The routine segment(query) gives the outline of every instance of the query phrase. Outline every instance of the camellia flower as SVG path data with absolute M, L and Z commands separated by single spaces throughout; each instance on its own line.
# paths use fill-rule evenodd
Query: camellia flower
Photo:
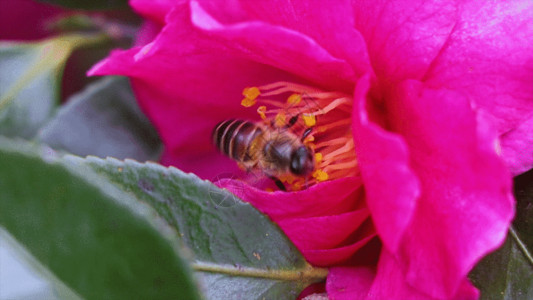
M 279 126 L 296 115 L 295 131 L 309 133 L 303 142 L 315 150 L 316 169 L 307 182 L 293 178 L 280 178 L 290 191 L 269 192 L 246 181 L 226 180 L 218 182 L 258 208 L 279 225 L 313 265 L 331 267 L 325 288 L 331 299 L 478 298 L 478 292 L 465 277 L 477 261 L 502 243 L 513 215 L 511 176 L 531 168 L 533 161 L 533 44 L 529 40 L 533 33 L 533 4 L 529 1 L 236 1 L 156 1 L 134 0 L 131 6 L 149 20 L 140 33 L 139 46 L 125 51 L 116 51 L 89 72 L 93 75 L 119 74 L 129 76 L 141 106 L 156 126 L 166 147 L 162 161 L 211 180 L 219 173 L 239 172 L 237 164 L 217 152 L 211 141 L 211 132 L 216 124 L 225 119 L 247 119 Z

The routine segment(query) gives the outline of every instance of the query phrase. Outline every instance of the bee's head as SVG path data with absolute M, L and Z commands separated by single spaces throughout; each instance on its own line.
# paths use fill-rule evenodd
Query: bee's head
M 312 150 L 307 147 L 303 145 L 297 148 L 291 153 L 291 157 L 290 170 L 294 175 L 301 176 L 306 176 L 310 174 L 314 169 L 315 165 L 314 158 Z

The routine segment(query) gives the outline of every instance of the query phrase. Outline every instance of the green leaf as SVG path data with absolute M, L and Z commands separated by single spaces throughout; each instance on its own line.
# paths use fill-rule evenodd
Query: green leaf
M 533 170 L 532 170 L 515 178 L 514 185 L 515 183 L 515 195 L 517 202 L 515 219 L 513 223 L 517 233 L 517 235 L 525 246 L 526 247 L 525 251 L 528 251 L 530 257 L 532 256 L 533 244 Z
M 517 210 L 513 226 L 510 231 L 504 245 L 499 249 L 486 257 L 475 267 L 470 276 L 475 285 L 481 290 L 481 299 L 533 299 L 533 259 L 532 255 L 533 243 L 533 170 L 514 178 L 515 194 L 517 202 Z
M 200 273 L 206 287 L 207 299 L 234 299 L 236 294 L 242 299 L 295 299 L 304 287 L 311 283 L 324 280 L 327 270 L 312 268 L 276 225 L 250 205 L 243 202 L 227 191 L 218 188 L 209 182 L 201 180 L 193 174 L 186 174 L 174 168 L 166 168 L 154 163 L 141 164 L 130 160 L 123 162 L 113 159 L 104 160 L 92 157 L 85 159 L 70 157 L 72 163 L 89 166 L 99 174 L 105 176 L 122 189 L 134 194 L 138 199 L 151 205 L 180 235 L 183 241 L 194 254 L 193 269 Z
M 37 0 L 39 1 L 74 9 L 92 10 L 113 9 L 127 7 L 128 5 L 128 0 L 93 0 L 89 1 L 85 0 Z
M 0 224 L 34 257 L 63 283 L 85 299 L 200 299 L 188 266 L 180 257 L 180 243 L 176 233 L 163 222 L 150 207 L 137 201 L 131 195 L 120 190 L 87 168 L 76 167 L 60 161 L 51 150 L 29 147 L 27 143 L 17 142 L 0 137 Z
M 121 159 L 132 158 L 140 161 L 157 160 L 160 154 L 162 146 L 157 133 L 138 107 L 127 78 L 113 77 L 101 79 L 70 99 L 68 103 L 60 108 L 55 118 L 41 130 L 38 139 L 56 149 L 61 149 L 80 156 L 93 155 L 103 157 L 109 156 Z
M 36 43 L 26 44 L 20 44 L 0 42 L 0 134 L 13 137 L 33 138 L 40 127 L 50 118 L 59 99 L 59 85 L 64 64 L 72 51 L 77 48 L 103 40 L 102 36 L 92 37 L 81 35 L 66 35 Z
M 533 268 L 530 264 L 511 233 L 509 234 L 504 245 L 495 252 L 490 254 L 479 263 L 470 274 L 470 278 L 476 287 L 480 289 L 481 293 L 481 299 L 506 299 L 508 300 L 533 299 Z

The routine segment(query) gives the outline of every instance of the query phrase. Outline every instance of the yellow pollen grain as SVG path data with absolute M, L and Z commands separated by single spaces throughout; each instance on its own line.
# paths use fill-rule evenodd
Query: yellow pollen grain
M 278 113 L 275 117 L 275 123 L 274 123 L 276 127 L 283 127 L 286 123 L 286 116 L 282 113 Z
M 296 105 L 300 103 L 302 99 L 301 95 L 299 94 L 291 94 L 287 99 L 287 103 L 292 105 Z
M 254 99 L 249 98 L 245 98 L 241 101 L 241 105 L 245 107 L 250 107 L 256 104 L 257 101 Z
M 316 125 L 316 119 L 315 115 L 311 114 L 303 114 L 302 117 L 306 126 L 308 127 L 312 127 Z
M 317 170 L 313 173 L 313 177 L 319 182 L 328 180 L 329 177 L 327 173 L 322 170 Z
M 315 140 L 314 136 L 310 135 L 311 136 L 306 137 L 304 141 L 304 144 L 306 144 L 314 142 Z
M 303 185 L 302 186 L 302 182 L 298 181 L 293 184 L 292 185 L 294 190 L 301 190 Z
M 261 94 L 259 88 L 255 87 L 247 87 L 243 89 L 242 95 L 249 99 L 254 100 Z
M 257 113 L 260 115 L 261 119 L 265 120 L 266 118 L 266 113 L 265 115 L 266 110 L 266 106 L 259 106 L 257 110 Z
M 315 153 L 315 159 L 316 163 L 318 163 L 322 162 L 323 158 L 323 157 L 322 153 L 321 153 L 317 152 L 319 153 Z

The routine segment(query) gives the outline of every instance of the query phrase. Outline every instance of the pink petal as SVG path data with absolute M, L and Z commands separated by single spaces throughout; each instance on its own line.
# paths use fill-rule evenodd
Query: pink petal
M 361 238 L 355 242 L 349 245 L 341 247 L 329 249 L 307 249 L 298 247 L 308 262 L 314 265 L 327 267 L 333 265 L 346 264 L 351 257 L 359 255 L 358 251 L 368 244 L 375 238 L 375 234 L 371 234 Z M 329 230 L 322 230 L 319 234 L 329 234 Z M 295 236 L 290 236 L 287 232 L 287 236 L 292 239 Z M 282 229 L 285 230 L 283 226 Z
M 335 215 L 363 208 L 364 206 L 364 196 L 361 179 L 357 177 L 347 177 L 336 180 L 323 182 L 317 185 L 312 186 L 308 189 L 296 192 L 267 192 L 257 189 L 239 181 L 222 181 L 217 184 L 231 191 L 238 197 L 251 203 L 258 209 L 269 216 L 273 221 L 278 222 L 288 219 L 320 216 Z
M 137 32 L 134 47 L 144 46 L 149 43 L 153 41 L 154 37 L 158 35 L 162 28 L 162 26 L 158 23 L 152 21 L 146 20 L 142 25 Z
M 296 218 L 284 220 L 279 222 L 280 227 L 287 228 L 286 233 L 295 238 L 291 241 L 301 248 L 310 249 L 328 249 L 337 247 L 342 243 L 359 228 L 364 221 L 368 219 L 369 215 L 368 209 L 364 208 L 362 209 L 348 212 L 336 215 L 302 218 Z M 325 228 L 330 228 L 328 236 L 323 235 L 316 237 L 312 236 L 321 231 Z
M 400 240 L 409 222 L 415 208 L 417 199 L 420 194 L 419 182 L 407 164 L 408 160 L 408 151 L 405 142 L 397 135 L 386 131 L 369 120 L 369 115 L 366 110 L 366 96 L 370 86 L 369 76 L 365 76 L 358 81 L 354 95 L 353 132 L 357 155 L 363 180 L 365 184 L 366 199 L 378 234 L 387 248 L 395 251 L 399 246 Z
M 264 84 L 282 80 L 297 82 L 302 80 L 271 67 L 234 56 L 226 47 L 214 42 L 191 26 L 188 5 L 184 5 L 175 9 L 168 17 L 168 23 L 154 41 L 142 47 L 138 47 L 125 51 L 115 51 L 106 59 L 98 64 L 89 71 L 89 75 L 103 75 L 116 74 L 130 76 L 138 101 L 157 129 L 166 147 L 166 160 L 174 162 L 183 161 L 178 166 L 187 171 L 199 171 L 207 179 L 212 179 L 213 173 L 206 172 L 207 162 L 228 166 L 229 160 L 217 152 L 211 142 L 211 131 L 217 123 L 224 119 L 237 118 L 253 119 L 258 117 L 254 111 L 245 109 L 240 105 L 241 93 L 244 87 Z M 204 161 L 204 165 L 199 165 L 198 169 L 190 162 L 195 160 Z
M 531 40 L 533 33 L 533 2 L 529 0 L 519 0 L 515 1 L 466 1 L 462 2 L 459 19 L 446 45 L 434 62 L 426 77 L 427 81 L 431 86 L 447 88 L 461 93 L 473 100 L 477 106 L 491 113 L 494 119 L 499 135 L 509 131 L 531 116 L 533 109 L 533 44 Z
M 235 55 L 278 68 L 287 72 L 298 75 L 323 87 L 344 91 L 351 90 L 353 86 L 354 73 L 350 65 L 345 61 L 333 56 L 308 36 L 292 30 L 259 21 L 254 21 L 239 23 L 232 25 L 225 25 L 220 23 L 210 15 L 197 2 L 191 1 L 192 22 L 215 40 L 232 49 Z
M 511 171 L 513 176 L 520 174 L 532 168 L 533 166 L 533 149 L 531 149 L 531 145 L 533 145 L 533 118 L 532 116 L 513 130 L 504 134 L 500 137 L 501 141 L 502 157 Z
M 364 205 L 360 178 L 355 177 L 323 182 L 303 191 L 293 192 L 267 192 L 251 187 L 240 181 L 230 180 L 223 180 L 216 183 L 231 191 L 240 198 L 250 203 L 277 223 L 298 248 L 310 263 L 320 266 L 327 266 L 344 262 L 375 237 L 374 228 L 362 225 L 369 215 Z
M 402 271 L 402 267 L 388 251 L 384 250 L 380 258 L 376 277 L 368 294 L 366 299 L 411 299 L 415 300 L 420 299 L 435 299 L 423 293 L 409 285 L 406 280 L 405 275 Z M 466 278 L 460 282 L 460 287 L 456 293 L 444 298 L 447 299 L 456 299 L 458 300 L 479 299 L 479 293 L 476 288 L 471 285 Z
M 330 268 L 326 284 L 326 288 L 328 295 L 331 300 L 361 300 L 366 298 L 375 276 L 375 271 L 366 267 L 335 267 Z
M 361 35 L 355 28 L 353 10 L 351 1 L 346 0 L 338 1 L 331 1 L 283 0 L 259 0 L 253 1 L 241 0 L 242 7 L 248 13 L 250 18 L 281 26 L 304 34 L 315 41 L 335 57 L 346 60 L 354 70 L 357 77 L 369 72 L 372 72 L 366 43 Z
M 455 23 L 457 14 L 455 4 L 449 1 L 406 0 L 394 1 L 356 0 L 353 5 L 353 12 L 355 16 L 355 27 L 360 31 L 368 45 L 371 63 L 378 78 L 385 83 L 411 78 L 421 79 L 445 43 Z
M 491 126 L 473 111 L 467 98 L 460 94 L 445 90 L 436 90 L 425 87 L 421 82 L 407 80 L 391 94 L 387 103 L 387 119 L 392 130 L 398 133 L 405 139 L 410 151 L 410 160 L 405 162 L 418 175 L 422 190 L 417 206 L 402 240 L 400 251 L 392 253 L 406 269 L 406 277 L 409 284 L 436 298 L 446 298 L 454 295 L 474 264 L 486 254 L 500 245 L 503 241 L 514 213 L 511 177 L 497 153 L 496 133 L 491 130 Z M 375 219 L 376 224 L 383 221 Z

